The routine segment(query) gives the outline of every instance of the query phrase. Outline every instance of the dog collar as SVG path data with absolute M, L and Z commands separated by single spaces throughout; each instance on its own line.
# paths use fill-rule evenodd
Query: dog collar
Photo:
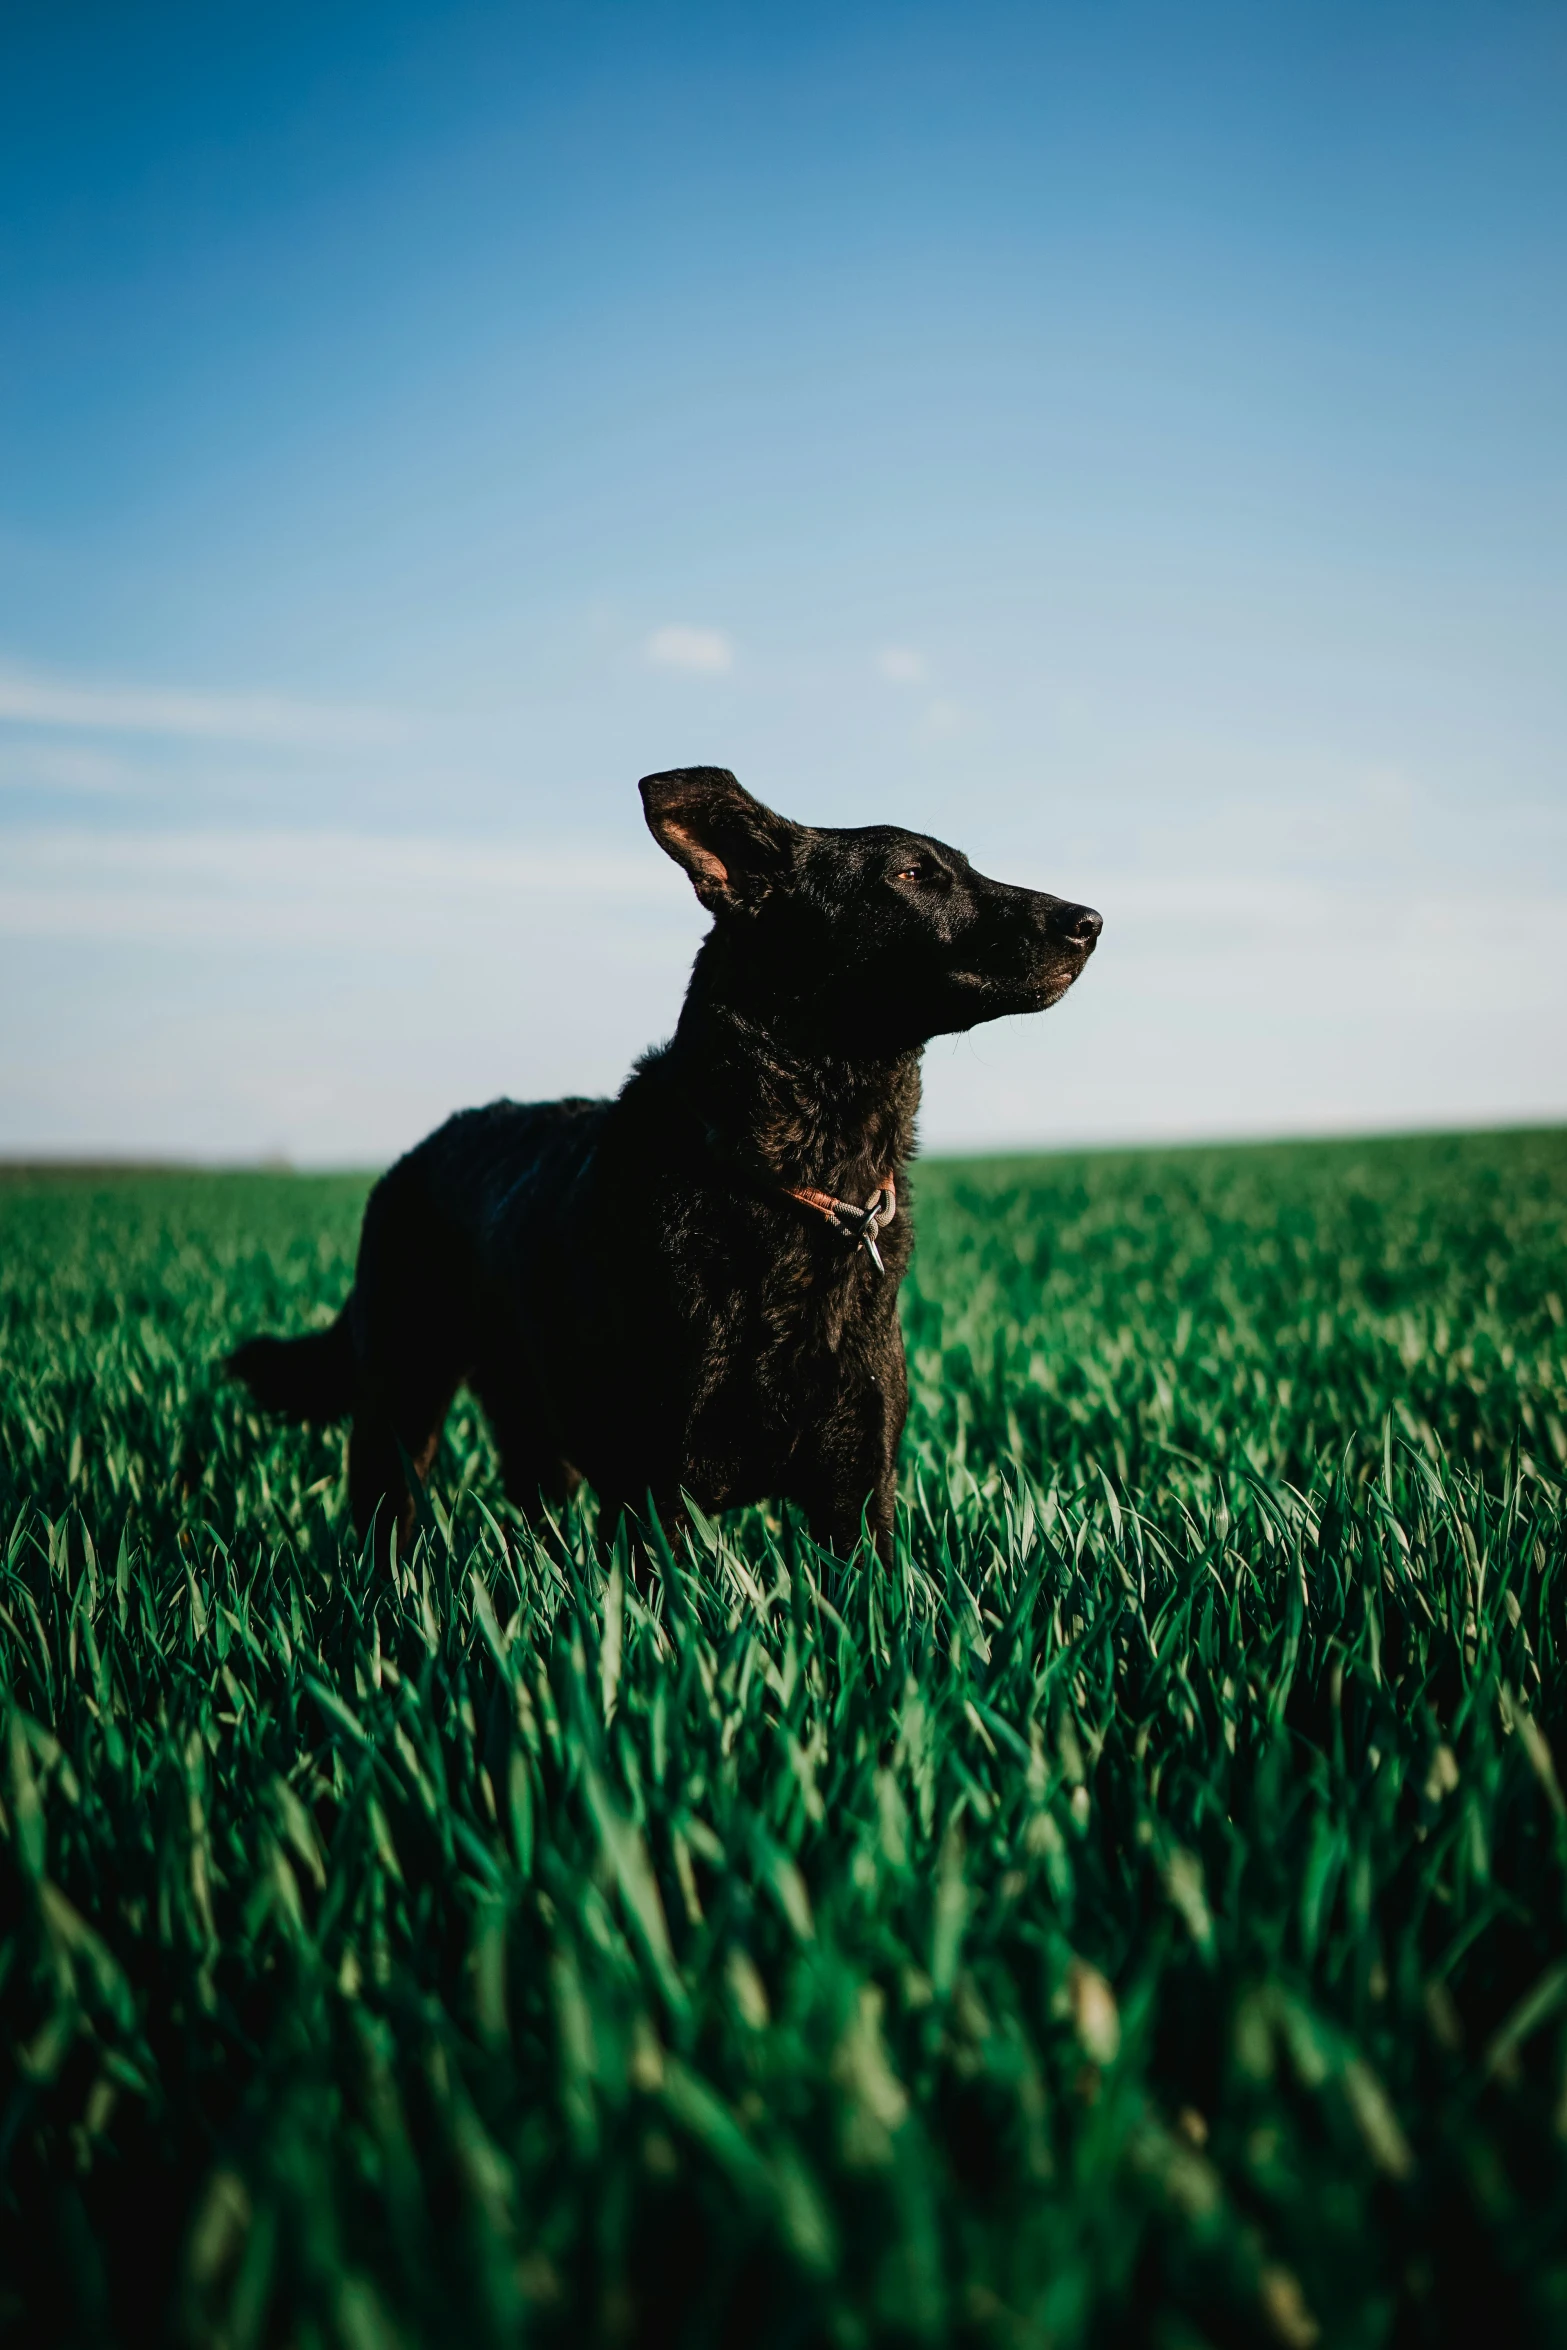
M 810 1187 L 784 1187 L 784 1194 L 821 1215 L 837 1230 L 867 1251 L 879 1274 L 884 1274 L 885 1267 L 876 1243 L 880 1232 L 895 1219 L 897 1211 L 895 1176 L 891 1173 L 863 1207 Z

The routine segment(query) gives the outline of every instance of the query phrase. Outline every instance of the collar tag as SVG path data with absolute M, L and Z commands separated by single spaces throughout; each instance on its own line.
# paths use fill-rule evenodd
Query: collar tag
M 837 1230 L 867 1252 L 880 1275 L 885 1275 L 885 1266 L 877 1245 L 879 1234 L 896 1218 L 897 1208 L 895 1176 L 890 1175 L 863 1207 L 812 1188 L 785 1187 L 785 1195 L 797 1200 L 820 1214 Z

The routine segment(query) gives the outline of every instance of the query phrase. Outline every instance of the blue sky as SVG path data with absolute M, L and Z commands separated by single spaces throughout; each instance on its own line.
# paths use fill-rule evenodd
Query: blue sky
M 650 767 L 713 759 L 801 818 L 923 824 L 998 871 L 1098 903 L 1107 932 L 1082 988 L 1056 1013 L 932 1050 L 926 1131 L 931 1146 L 1439 1124 L 1567 1114 L 1567 15 L 1548 6 L 332 7 L 62 5 L 0 38 L 0 1148 L 377 1160 L 465 1100 L 607 1086 L 672 1021 L 701 916 L 641 829 L 633 782 Z

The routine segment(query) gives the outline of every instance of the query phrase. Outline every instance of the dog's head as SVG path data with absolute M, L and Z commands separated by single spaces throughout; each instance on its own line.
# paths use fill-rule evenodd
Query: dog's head
M 987 878 L 945 843 L 895 827 L 814 828 L 781 818 L 749 795 L 726 769 L 690 768 L 647 776 L 640 786 L 649 827 L 665 851 L 686 869 L 700 900 L 713 914 L 726 989 L 749 1011 L 787 1010 L 834 1040 L 855 1033 L 908 1044 L 1009 1014 L 1039 1011 L 1057 1002 L 1082 971 L 1102 929 L 1101 915 L 1082 905 Z

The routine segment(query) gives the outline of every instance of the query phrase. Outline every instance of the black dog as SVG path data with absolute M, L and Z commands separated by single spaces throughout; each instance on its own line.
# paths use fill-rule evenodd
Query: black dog
M 425 1473 L 459 1382 L 476 1392 L 499 1443 L 507 1492 L 525 1511 L 590 1480 L 608 1523 L 651 1498 L 666 1526 L 678 1520 L 682 1492 L 709 1512 L 771 1496 L 797 1501 L 818 1537 L 845 1548 L 867 1521 L 883 1549 L 890 1533 L 907 1386 L 896 1299 L 912 1240 L 899 1190 L 913 1146 L 922 1046 L 934 1035 L 1053 1005 L 1080 973 L 1102 927 L 1094 910 L 979 876 L 958 851 L 894 827 L 812 829 L 774 815 L 720 768 L 650 775 L 640 784 L 649 827 L 712 913 L 673 1040 L 644 1058 L 614 1101 L 502 1102 L 454 1116 L 380 1180 L 367 1205 L 352 1295 L 330 1330 L 290 1340 L 256 1338 L 230 1360 L 264 1408 L 315 1421 L 353 1415 L 349 1490 L 361 1534 L 385 1500 L 405 1542 L 415 1514 L 403 1462 Z

